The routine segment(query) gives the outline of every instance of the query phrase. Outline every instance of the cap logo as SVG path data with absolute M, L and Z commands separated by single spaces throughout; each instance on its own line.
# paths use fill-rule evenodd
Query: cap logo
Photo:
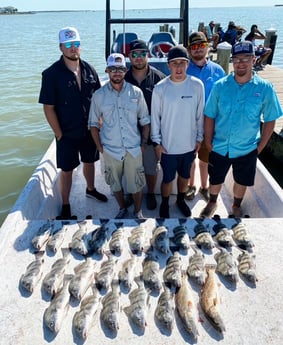
M 70 30 L 69 31 L 65 31 L 64 36 L 65 34 L 65 39 L 75 39 L 76 37 L 76 33 L 74 31 Z
M 251 51 L 250 45 L 246 43 L 242 43 L 242 44 L 235 45 L 234 49 L 234 53 L 245 52 L 246 52 L 250 53 Z

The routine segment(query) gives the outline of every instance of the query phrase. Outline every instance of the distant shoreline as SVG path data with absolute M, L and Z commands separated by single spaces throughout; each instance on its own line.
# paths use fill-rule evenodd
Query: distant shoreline
M 0 11 L 0 15 L 7 15 L 11 16 L 16 15 L 30 14 L 45 13 L 68 12 L 95 12 L 95 10 L 41 10 L 37 11 L 25 11 L 10 13 L 1 13 Z

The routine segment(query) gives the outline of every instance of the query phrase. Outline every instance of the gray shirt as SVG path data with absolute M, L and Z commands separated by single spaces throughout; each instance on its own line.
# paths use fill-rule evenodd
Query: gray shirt
M 119 92 L 114 89 L 109 81 L 93 94 L 91 104 L 89 116 L 89 127 L 96 127 L 100 129 L 100 138 L 104 151 L 117 160 L 123 160 L 127 151 L 135 158 L 141 153 L 141 135 L 138 126 L 138 122 L 141 127 L 150 123 L 150 119 L 147 106 L 142 91 L 137 87 L 124 81 L 122 90 Z M 100 117 L 102 121 L 102 127 L 100 127 Z

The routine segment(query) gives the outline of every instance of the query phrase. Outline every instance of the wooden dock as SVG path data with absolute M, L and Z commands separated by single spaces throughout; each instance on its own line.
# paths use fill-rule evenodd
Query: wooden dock
M 271 65 L 266 65 L 263 71 L 258 71 L 258 74 L 263 78 L 269 80 L 273 84 L 280 101 L 282 107 L 283 109 L 283 70 L 275 66 Z M 275 130 L 275 131 L 278 135 L 283 128 L 283 116 L 276 121 Z

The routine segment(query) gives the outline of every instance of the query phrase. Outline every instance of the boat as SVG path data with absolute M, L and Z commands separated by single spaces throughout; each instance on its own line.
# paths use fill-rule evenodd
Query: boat
M 58 182 L 59 171 L 56 167 L 56 145 L 53 141 L 0 228 L 0 288 L 1 292 L 0 311 L 0 335 L 5 344 L 80 344 L 123 344 L 127 342 L 133 345 L 144 343 L 149 343 L 168 345 L 173 343 L 180 345 L 186 342 L 192 343 L 196 341 L 185 330 L 177 316 L 174 322 L 174 327 L 171 331 L 160 328 L 153 317 L 158 295 L 151 294 L 147 316 L 147 325 L 143 331 L 130 324 L 122 309 L 129 305 L 128 294 L 121 293 L 120 327 L 117 333 L 110 332 L 102 325 L 97 316 L 87 339 L 83 341 L 76 335 L 72 323 L 74 314 L 79 308 L 79 301 L 71 302 L 60 331 L 56 334 L 49 332 L 43 324 L 43 312 L 48 306 L 51 300 L 43 293 L 40 281 L 31 294 L 23 290 L 19 283 L 20 277 L 34 258 L 36 251 L 31 244 L 31 240 L 41 227 L 51 223 L 52 229 L 67 228 L 62 247 L 68 247 L 73 235 L 82 223 L 87 227 L 88 233 L 106 223 L 109 236 L 119 226 L 114 218 L 117 211 L 117 204 L 104 180 L 103 171 L 103 158 L 96 163 L 96 188 L 108 196 L 108 203 L 102 203 L 85 197 L 85 184 L 80 166 L 74 171 L 71 198 L 72 212 L 77 215 L 78 220 L 69 220 L 64 222 L 55 219 L 62 207 Z M 255 246 L 253 250 L 257 256 L 259 276 L 256 288 L 241 279 L 236 288 L 223 281 L 220 293 L 223 302 L 220 307 L 225 324 L 227 335 L 219 334 L 201 314 L 202 322 L 198 322 L 199 341 L 208 345 L 217 343 L 233 345 L 237 344 L 240 337 L 245 345 L 268 343 L 271 336 L 274 344 L 281 343 L 282 302 L 278 295 L 283 277 L 281 264 L 282 260 L 283 192 L 263 165 L 258 160 L 255 186 L 248 189 L 243 204 L 243 209 L 247 217 L 242 219 L 228 218 L 232 202 L 232 173 L 228 175 L 221 192 L 217 213 L 230 232 L 233 225 L 241 222 L 249 229 Z M 170 237 L 173 233 L 173 228 L 181 224 L 185 226 L 193 243 L 195 225 L 201 224 L 213 234 L 213 226 L 217 223 L 217 219 L 206 219 L 202 221 L 197 217 L 206 203 L 199 194 L 188 203 L 192 210 L 192 217 L 184 220 L 175 205 L 176 188 L 170 198 L 170 219 L 162 220 L 158 219 L 158 210 L 148 211 L 143 204 L 143 212 L 147 219 L 143 223 L 147 230 L 146 236 L 148 243 L 154 228 L 161 224 L 167 227 Z M 44 254 L 43 276 L 48 272 L 56 259 L 62 256 L 60 251 L 52 253 L 43 247 Z M 140 222 L 131 217 L 118 221 L 123 226 L 125 238 L 125 247 L 129 245 L 126 239 Z M 73 255 L 67 271 L 74 274 L 73 268 L 85 259 L 81 255 Z M 125 248 L 121 255 L 117 257 L 116 273 L 125 259 L 129 257 L 129 250 Z M 165 266 L 169 254 L 159 254 L 160 272 Z M 207 263 L 214 263 L 213 255 L 216 249 L 211 252 L 204 252 Z M 154 56 L 152 61 L 165 66 L 166 57 Z M 141 261 L 145 254 L 141 253 L 138 257 L 136 275 L 142 270 Z M 162 176 L 160 171 L 156 189 L 157 199 L 160 204 L 159 186 Z M 182 253 L 183 268 L 188 264 L 188 253 Z M 99 267 L 105 255 L 94 255 Z M 192 292 L 197 302 L 199 290 L 196 286 Z M 181 1 L 181 7 L 187 11 L 188 1 Z M 240 254 L 239 248 L 233 247 L 233 255 Z M 106 0 L 106 8 L 110 8 L 110 0 Z M 169 22 L 166 17 L 162 22 Z M 89 214 L 93 219 L 87 219 Z

